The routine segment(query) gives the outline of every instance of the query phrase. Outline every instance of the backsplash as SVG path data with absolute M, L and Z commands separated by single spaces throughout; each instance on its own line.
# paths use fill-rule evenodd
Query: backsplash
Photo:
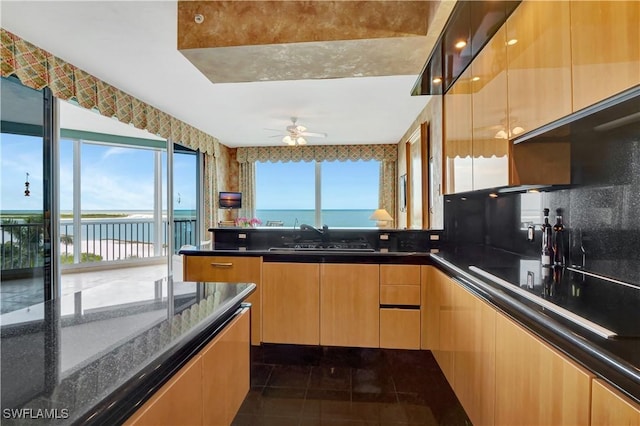
M 550 208 L 550 224 L 555 224 L 556 209 L 562 209 L 563 222 L 565 226 L 565 252 L 567 263 L 583 266 L 588 270 L 626 281 L 640 284 L 640 126 L 633 124 L 639 131 L 619 133 L 610 132 L 597 138 L 590 136 L 572 142 L 572 185 L 567 188 L 538 193 L 499 193 L 497 198 L 490 198 L 487 191 L 445 196 L 445 242 L 457 244 L 485 244 L 525 255 L 540 256 L 541 236 L 540 226 L 535 226 L 535 242 L 527 242 L 527 225 L 542 223 L 542 208 Z

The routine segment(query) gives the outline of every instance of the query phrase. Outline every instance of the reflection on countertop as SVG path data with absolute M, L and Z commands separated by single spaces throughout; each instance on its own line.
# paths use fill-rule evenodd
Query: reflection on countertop
M 2 336 L 2 408 L 54 409 L 58 419 L 37 419 L 38 424 L 84 421 L 94 414 L 93 422 L 102 416 L 114 416 L 114 411 L 128 412 L 139 396 L 124 393 L 123 389 L 143 394 L 149 392 L 144 377 L 152 371 L 157 375 L 172 364 L 193 341 L 211 334 L 235 313 L 242 302 L 256 287 L 251 283 L 209 283 L 179 282 L 164 279 L 153 282 L 140 282 L 116 287 L 106 284 L 63 296 L 59 299 L 46 302 L 0 316 Z M 24 420 L 3 419 L 3 424 L 23 424 Z M 117 402 L 112 408 L 104 402 L 110 398 Z

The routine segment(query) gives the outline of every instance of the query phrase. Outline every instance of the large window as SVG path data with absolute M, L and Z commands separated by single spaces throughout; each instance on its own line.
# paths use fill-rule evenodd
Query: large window
M 256 162 L 256 215 L 265 225 L 269 222 L 288 227 L 304 222 L 318 227 L 322 226 L 351 228 L 358 227 L 375 227 L 375 222 L 368 219 L 371 213 L 378 208 L 380 161 L 333 161 L 329 162 L 292 162 L 282 163 Z

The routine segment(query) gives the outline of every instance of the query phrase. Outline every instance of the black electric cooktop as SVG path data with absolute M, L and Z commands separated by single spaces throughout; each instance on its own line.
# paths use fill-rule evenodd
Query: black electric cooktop
M 469 270 L 541 306 L 555 315 L 559 315 L 607 338 L 640 338 L 640 286 L 583 271 L 578 268 L 564 267 L 542 267 L 540 260 L 521 259 L 516 262 L 511 262 L 502 266 L 478 264 L 470 266 Z

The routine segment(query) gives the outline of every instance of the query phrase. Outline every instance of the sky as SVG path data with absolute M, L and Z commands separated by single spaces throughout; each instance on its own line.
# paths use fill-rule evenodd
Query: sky
M 154 151 L 147 149 L 126 148 L 87 143 L 82 143 L 81 180 L 81 197 L 83 210 L 153 210 L 154 192 Z M 16 135 L 2 134 L 0 146 L 0 210 L 42 210 L 42 143 L 40 138 Z M 195 209 L 196 198 L 195 181 L 195 156 L 176 153 L 174 163 L 174 177 L 175 209 Z M 60 144 L 60 208 L 63 212 L 72 210 L 73 194 L 73 142 L 63 139 Z M 166 187 L 166 153 L 162 152 L 163 187 Z M 24 196 L 26 173 L 29 173 L 30 189 L 31 193 L 29 197 Z M 166 209 L 166 199 L 162 206 Z
M 152 210 L 154 185 L 154 151 L 147 149 L 126 148 L 84 142 L 81 146 L 81 194 L 82 210 Z M 0 148 L 0 210 L 42 210 L 42 143 L 40 138 L 2 133 Z M 257 209 L 313 209 L 315 201 L 315 166 L 313 162 L 285 163 L 257 163 Z M 340 162 L 322 162 L 322 209 L 377 209 L 378 203 L 379 162 L 351 161 Z M 195 209 L 196 200 L 195 179 L 195 156 L 176 153 L 174 163 L 174 179 L 175 209 Z M 73 193 L 73 141 L 63 139 L 60 144 L 60 208 L 62 212 L 72 211 Z M 162 153 L 163 187 L 166 187 L 166 153 Z M 29 174 L 31 196 L 24 197 L 26 173 Z M 162 205 L 166 209 L 166 199 Z

